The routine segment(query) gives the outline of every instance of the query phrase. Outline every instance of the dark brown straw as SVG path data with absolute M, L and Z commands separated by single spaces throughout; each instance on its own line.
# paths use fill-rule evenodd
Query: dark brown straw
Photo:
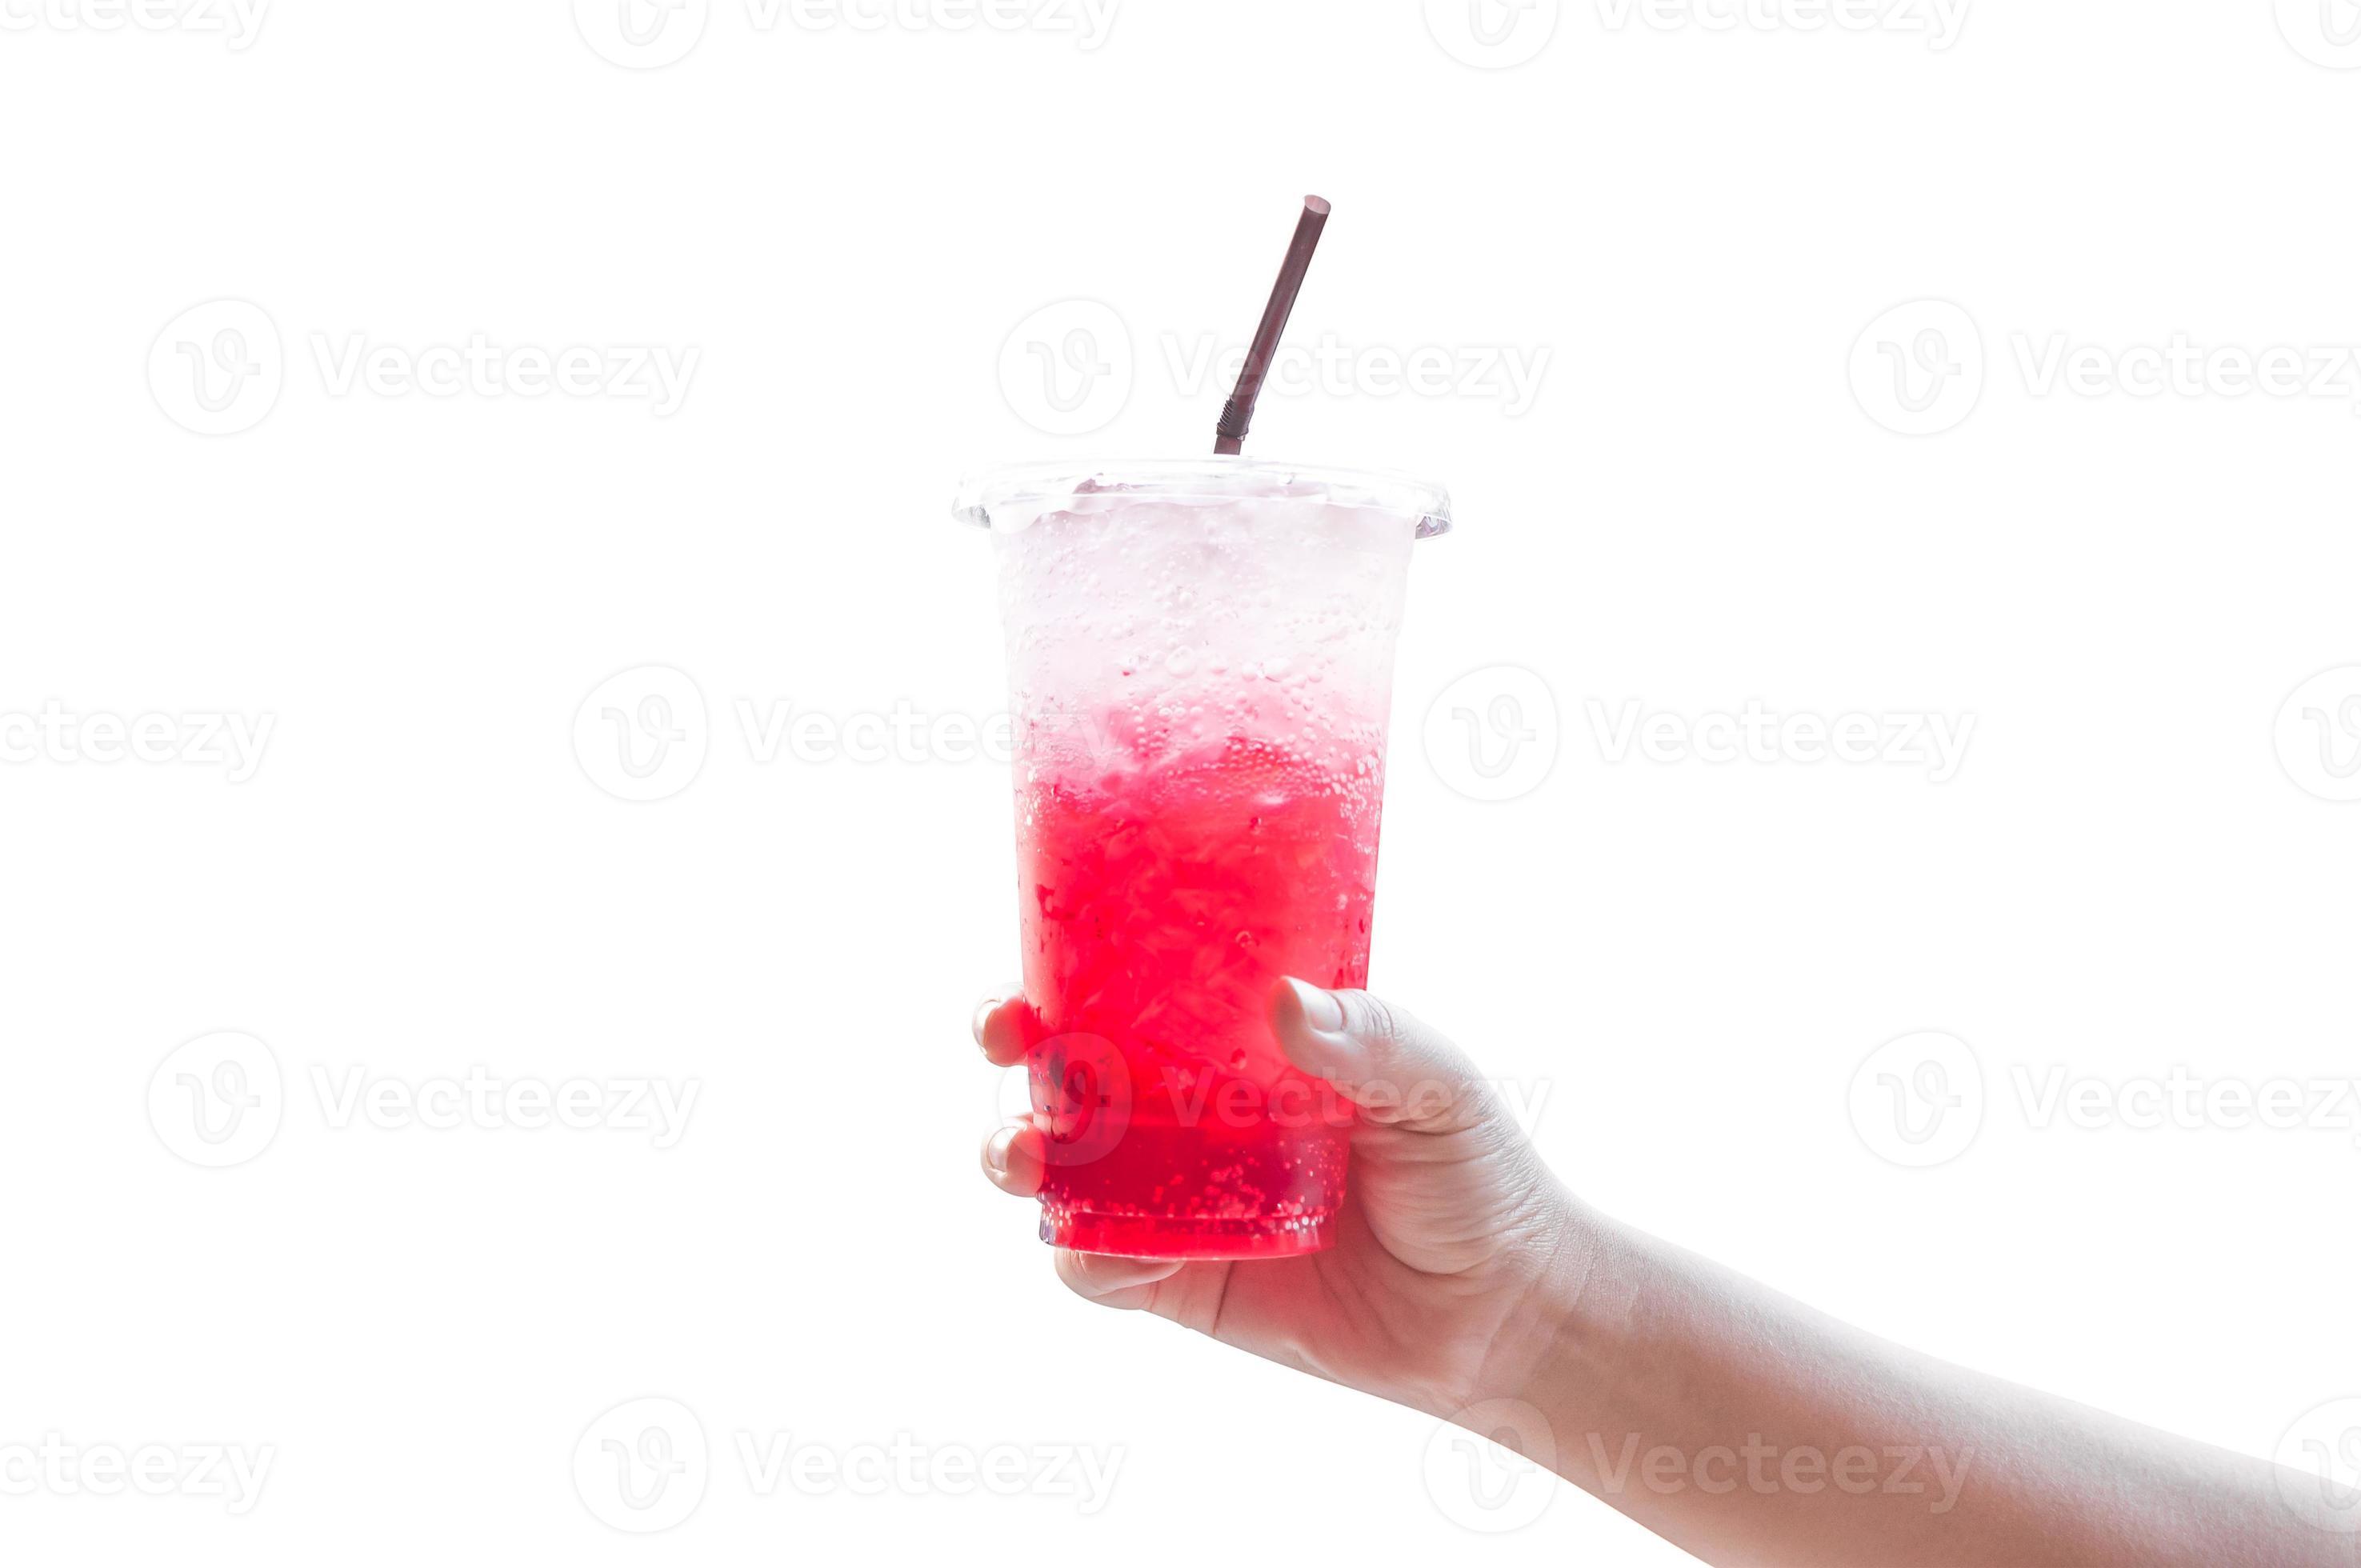
M 1305 197 L 1303 212 L 1232 396 L 1225 405 L 1217 428 L 1216 455 L 1240 454 L 1262 386 L 1331 209 L 1328 202 L 1315 195 Z

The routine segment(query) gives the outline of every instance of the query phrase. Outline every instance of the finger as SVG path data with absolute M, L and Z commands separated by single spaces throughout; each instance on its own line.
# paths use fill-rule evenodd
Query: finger
M 1492 1113 L 1491 1092 L 1459 1048 L 1411 1015 L 1362 991 L 1332 992 L 1290 978 L 1275 986 L 1271 999 L 1271 1023 L 1282 1049 L 1299 1069 L 1333 1082 L 1373 1123 L 1421 1132 L 1455 1132 L 1477 1124 Z
M 1042 1184 L 1046 1162 L 1044 1136 L 1037 1125 L 1017 1121 L 1001 1128 L 987 1138 L 982 1149 L 981 1163 L 988 1179 L 1004 1191 L 1024 1198 L 1037 1195 Z
M 1024 1062 L 1029 1047 L 1040 1038 L 1038 1020 L 1020 992 L 1012 988 L 1009 992 L 989 997 L 978 1005 L 972 1020 L 972 1035 L 988 1060 L 997 1066 L 1011 1067 Z
M 1120 1310 L 1138 1310 L 1152 1304 L 1158 1287 L 1185 1267 L 1184 1261 L 1132 1258 L 1060 1250 L 1056 1254 L 1056 1269 L 1060 1279 L 1078 1294 L 1095 1302 Z

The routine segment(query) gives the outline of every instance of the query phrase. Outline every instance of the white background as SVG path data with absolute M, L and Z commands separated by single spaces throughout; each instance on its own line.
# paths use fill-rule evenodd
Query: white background
M 1944 49 L 1923 31 L 1657 24 L 1591 3 L 1496 13 L 1500 48 L 1473 48 L 1454 4 L 1128 0 L 1096 49 L 1067 31 L 774 26 L 724 0 L 678 63 L 641 71 L 602 59 L 562 4 L 274 5 L 246 48 L 191 28 L 97 30 L 60 1 L 9 0 L 0 82 L 7 146 L 0 714 L 272 716 L 259 771 L 36 751 L 0 766 L 9 1237 L 0 1442 L 272 1446 L 274 1468 L 250 1513 L 204 1497 L 0 1497 L 0 1552 L 19 1562 L 796 1561 L 906 1548 L 974 1562 L 1365 1559 L 1686 1560 L 1570 1489 L 1520 1536 L 1422 1482 L 1432 1422 L 1065 1294 L 1021 1205 L 973 1172 L 997 1086 L 965 1038 L 969 1007 L 1016 959 L 1005 773 L 985 760 L 762 761 L 736 711 L 989 716 L 1001 699 L 988 546 L 946 519 L 958 474 L 1009 458 L 1190 454 L 1208 447 L 1222 393 L 1173 369 L 1197 345 L 1243 343 L 1305 190 L 1337 205 L 1290 339 L 1359 351 L 1547 354 L 1532 406 L 1359 384 L 1265 400 L 1251 452 L 1413 469 L 1453 486 L 1461 530 L 1420 549 L 1400 670 L 1375 981 L 1545 1100 L 1535 1137 L 1591 1201 L 1908 1343 L 2235 1449 L 2268 1455 L 2308 1408 L 2356 1391 L 2354 1128 L 2038 1126 L 2010 1076 L 2264 1081 L 2360 1072 L 2361 807 L 2323 799 L 2361 734 L 2278 716 L 2300 684 L 2361 661 L 2355 372 L 2334 397 L 2042 390 L 2043 345 L 2332 350 L 2361 342 L 2348 187 L 2361 56 L 2304 31 L 2308 6 L 1979 4 Z M 419 1084 L 483 1067 L 501 1080 L 698 1082 L 686 1133 L 330 1125 L 313 1071 Z M 828 1448 L 1120 1447 L 1113 1497 L 755 1494 L 734 1452 L 739 1432 Z M 1973 716 L 1964 765 L 1609 761 L 1592 718 L 1634 703 L 1692 725 L 1754 700 L 1774 713 Z M 698 351 L 686 400 L 337 390 L 321 355 L 468 344 Z M 666 1535 L 612 1530 L 577 1493 L 574 1448 L 604 1410 L 648 1395 L 683 1401 L 713 1447 L 702 1503 Z M 1987 1089 L 1974 1142 L 1927 1170 L 1884 1160 L 1849 1112 L 1855 1071 L 1883 1043 L 1931 1030 L 1965 1043 Z M 176 1047 L 223 1030 L 267 1044 L 286 1086 L 276 1139 L 230 1169 L 183 1160 L 148 1081 Z M 706 709 L 704 766 L 669 799 L 627 805 L 574 718 L 596 686 L 649 664 L 682 671 Z M 1041 307 L 1083 299 L 1119 320 L 1133 369 L 1096 429 L 1060 435 L 1002 351 Z M 268 313 L 284 383 L 236 434 L 182 429 L 192 376 L 168 323 L 223 298 Z M 1948 301 L 1942 433 L 1912 437 L 1855 345 L 1894 306 Z M 1436 695 L 1497 665 L 1471 691 L 1519 698 L 1527 794 L 1477 801 L 1461 750 L 1421 741 Z M 1865 345 L 1917 365 L 1917 315 Z

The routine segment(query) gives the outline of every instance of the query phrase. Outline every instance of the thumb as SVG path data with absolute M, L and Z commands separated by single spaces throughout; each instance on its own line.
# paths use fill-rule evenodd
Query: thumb
M 1305 1072 L 1328 1080 L 1361 1110 L 1366 1121 L 1417 1132 L 1458 1132 L 1493 1117 L 1496 1106 L 1490 1090 L 1458 1047 L 1406 1012 L 1362 991 L 1331 992 L 1289 977 L 1277 983 L 1270 999 L 1271 1021 L 1280 1047 L 1291 1062 Z

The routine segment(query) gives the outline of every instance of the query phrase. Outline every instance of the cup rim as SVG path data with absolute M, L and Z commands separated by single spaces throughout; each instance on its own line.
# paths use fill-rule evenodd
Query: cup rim
M 1007 465 L 971 474 L 959 484 L 953 514 L 958 521 L 990 530 L 995 513 L 1020 508 L 1027 522 L 1054 501 L 1077 494 L 1086 483 L 1169 501 L 1225 501 L 1238 499 L 1231 487 L 1241 478 L 1265 479 L 1275 488 L 1394 512 L 1416 520 L 1415 539 L 1427 539 L 1452 531 L 1450 495 L 1443 486 L 1399 471 L 1290 463 L 1257 457 L 1207 455 L 1191 458 L 1116 459 L 1090 462 L 1050 460 Z

